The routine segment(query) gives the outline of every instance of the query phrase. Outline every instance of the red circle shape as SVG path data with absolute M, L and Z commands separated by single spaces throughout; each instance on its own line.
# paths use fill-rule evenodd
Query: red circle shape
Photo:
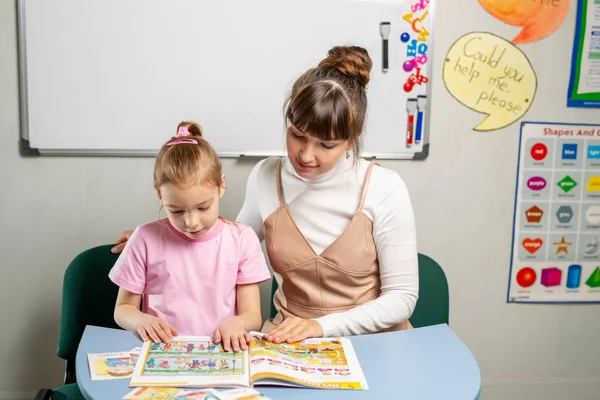
M 525 267 L 520 270 L 517 274 L 516 279 L 518 284 L 523 287 L 528 287 L 532 286 L 536 279 L 536 275 L 535 271 L 531 268 L 529 267 Z
M 532 146 L 532 147 L 530 152 L 531 156 L 534 160 L 539 161 L 543 160 L 547 155 L 548 153 L 548 149 L 546 145 L 542 143 L 537 143 Z

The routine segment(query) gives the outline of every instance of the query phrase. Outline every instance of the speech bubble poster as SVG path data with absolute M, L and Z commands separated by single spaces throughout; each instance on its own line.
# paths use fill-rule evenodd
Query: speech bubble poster
M 450 94 L 458 101 L 471 109 L 487 116 L 473 129 L 477 131 L 491 131 L 503 128 L 513 123 L 523 117 L 530 107 L 535 97 L 537 86 L 537 76 L 527 56 L 515 45 L 502 37 L 486 32 L 472 32 L 461 37 L 452 45 L 447 53 L 442 72 L 443 81 Z
M 512 244 L 507 302 L 600 302 L 600 125 L 535 122 L 522 122 L 519 146 L 518 164 L 514 207 Z
M 537 41 L 544 38 L 552 33 L 559 28 L 567 16 L 570 4 L 570 0 L 478 0 L 481 6 L 490 14 L 499 20 L 513 26 L 521 27 L 520 32 L 512 39 L 512 43 L 517 44 L 525 44 Z

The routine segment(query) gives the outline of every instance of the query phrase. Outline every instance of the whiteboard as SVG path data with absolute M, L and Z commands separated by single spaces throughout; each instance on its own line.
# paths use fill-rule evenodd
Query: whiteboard
M 285 150 L 283 104 L 295 79 L 326 56 L 329 49 L 336 45 L 358 45 L 367 49 L 373 61 L 370 83 L 367 87 L 369 105 L 364 133 L 364 155 L 368 157 L 421 159 L 427 156 L 429 144 L 429 111 L 431 82 L 415 86 L 410 93 L 402 88 L 410 74 L 402 68 L 407 56 L 407 44 L 400 40 L 401 33 L 408 32 L 417 37 L 404 17 L 417 4 L 427 4 L 427 14 L 421 23 L 429 31 L 427 57 L 432 54 L 434 3 L 421 0 L 376 1 L 358 0 L 235 0 L 221 1 L 175 0 L 19 0 L 19 39 L 22 129 L 21 133 L 22 155 L 98 155 L 153 156 L 172 134 L 180 120 L 195 120 L 202 126 L 205 136 L 221 156 L 266 156 L 283 154 Z M 406 147 L 407 99 L 426 95 L 428 100 L 423 116 L 423 141 Z M 379 26 L 382 21 L 392 22 L 389 40 L 389 71 L 382 72 L 382 39 Z M 431 58 L 422 67 L 422 74 L 431 77 Z

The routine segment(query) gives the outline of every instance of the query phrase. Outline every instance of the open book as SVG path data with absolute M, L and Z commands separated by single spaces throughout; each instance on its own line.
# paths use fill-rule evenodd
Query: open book
M 221 345 L 215 345 L 210 337 L 186 336 L 177 336 L 170 344 L 144 342 L 130 382 L 131 387 L 151 386 L 170 387 L 251 387 L 257 385 L 269 385 L 310 387 L 328 389 L 346 389 L 363 390 L 369 388 L 349 338 L 329 338 L 307 339 L 298 343 L 286 343 L 276 344 L 265 340 L 260 333 L 253 332 L 249 349 L 241 352 L 225 352 Z
M 182 389 L 170 387 L 141 387 L 135 389 L 127 394 L 121 400 L 271 400 L 254 389 L 250 388 L 239 388 L 230 390 L 218 391 L 211 389 Z

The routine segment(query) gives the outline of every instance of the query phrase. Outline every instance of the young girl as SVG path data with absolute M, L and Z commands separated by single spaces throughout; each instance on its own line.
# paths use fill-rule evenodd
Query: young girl
M 178 133 L 162 147 L 156 159 L 154 171 L 154 187 L 167 217 L 138 227 L 129 239 L 125 248 L 109 275 L 111 280 L 120 287 L 115 309 L 115 321 L 125 329 L 138 332 L 144 341 L 169 342 L 177 335 L 213 335 L 216 343 L 222 342 L 226 351 L 245 349 L 250 338 L 248 331 L 260 329 L 262 321 L 260 310 L 259 283 L 270 277 L 258 238 L 251 228 L 240 224 L 235 224 L 218 216 L 220 199 L 224 194 L 225 177 L 221 169 L 221 163 L 212 147 L 203 139 L 200 126 L 192 122 L 181 122 L 178 127 Z

